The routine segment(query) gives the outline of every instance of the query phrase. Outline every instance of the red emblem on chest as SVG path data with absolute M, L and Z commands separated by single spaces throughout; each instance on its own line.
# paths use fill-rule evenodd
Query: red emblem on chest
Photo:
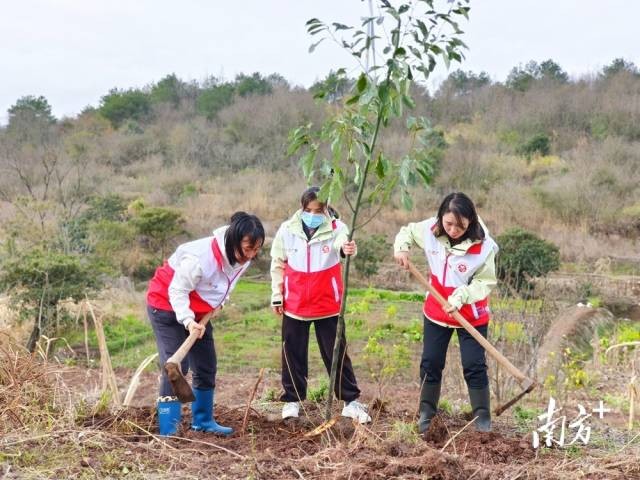
M 331 248 L 327 245 L 324 245 L 322 248 L 322 252 L 326 254 L 329 253 L 330 249 Z
M 457 270 L 461 273 L 463 273 L 467 271 L 467 266 L 464 264 L 462 263 L 457 266 Z

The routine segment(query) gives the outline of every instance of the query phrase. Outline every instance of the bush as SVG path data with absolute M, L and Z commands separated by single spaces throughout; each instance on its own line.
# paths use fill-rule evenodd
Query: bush
M 98 288 L 100 283 L 98 273 L 94 267 L 86 263 L 78 256 L 38 249 L 34 249 L 13 256 L 3 263 L 0 272 L 0 288 L 9 290 L 12 305 L 20 310 L 21 320 L 34 319 L 33 328 L 27 346 L 30 352 L 34 350 L 37 341 L 43 333 L 52 337 L 60 318 L 58 304 L 62 299 L 81 300 L 87 294 Z
M 391 246 L 386 240 L 385 235 L 376 234 L 368 237 L 362 240 L 358 241 L 358 254 L 353 258 L 354 266 L 357 271 L 368 279 L 378 272 L 380 262 L 386 257 L 390 255 Z
M 181 214 L 174 210 L 161 207 L 148 207 L 141 210 L 132 218 L 131 223 L 139 234 L 146 238 L 151 249 L 160 251 L 160 258 L 164 259 L 165 253 L 169 242 L 178 236 L 184 233 L 183 225 L 185 222 Z
M 114 128 L 119 127 L 125 120 L 130 119 L 141 121 L 146 120 L 150 114 L 151 106 L 151 102 L 148 94 L 140 90 L 132 89 L 124 91 L 120 91 L 114 89 L 101 98 L 101 105 L 98 110 L 103 117 L 110 121 Z
M 550 139 L 546 134 L 540 133 L 542 134 L 536 134 L 527 141 L 522 144 L 516 149 L 516 153 L 529 159 L 535 155 L 547 156 L 550 152 Z
M 530 286 L 527 278 L 532 277 L 545 276 L 548 272 L 559 269 L 560 263 L 560 257 L 558 247 L 528 231 L 518 228 L 514 228 L 497 237 L 497 241 L 500 247 L 500 251 L 497 257 L 497 277 L 518 292 Z

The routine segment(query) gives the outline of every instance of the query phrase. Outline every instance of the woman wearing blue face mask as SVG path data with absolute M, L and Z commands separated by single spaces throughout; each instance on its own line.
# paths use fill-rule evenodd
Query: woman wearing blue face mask
M 326 368 L 330 371 L 343 287 L 340 258 L 357 253 L 355 241 L 348 241 L 348 227 L 339 220 L 335 210 L 318 200 L 318 187 L 311 187 L 304 192 L 301 198 L 301 209 L 281 225 L 274 239 L 271 250 L 272 302 L 274 313 L 283 317 L 282 330 L 282 382 L 284 390 L 281 400 L 285 402 L 282 413 L 283 418 L 298 417 L 300 404 L 307 396 L 309 326 L 313 323 L 321 355 Z M 357 399 L 360 394 L 345 343 L 341 347 L 335 393 L 337 398 L 345 401 L 342 415 L 364 423 L 372 421 L 364 406 Z

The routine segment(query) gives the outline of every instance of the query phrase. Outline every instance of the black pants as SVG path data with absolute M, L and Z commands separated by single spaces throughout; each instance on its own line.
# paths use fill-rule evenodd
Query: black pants
M 162 373 L 159 396 L 174 396 L 173 390 L 164 370 L 164 364 L 169 357 L 174 354 L 188 336 L 188 331 L 177 320 L 174 312 L 162 310 L 147 306 L 147 311 L 156 339 Z M 190 368 L 192 372 L 192 379 L 193 387 L 204 390 L 213 389 L 215 385 L 217 362 L 211 323 L 207 323 L 204 336 L 195 342 L 185 359 L 181 365 L 182 372 L 185 376 Z
M 450 328 L 441 326 L 424 317 L 423 351 L 421 360 L 420 373 L 422 383 L 433 384 L 441 383 L 443 370 L 445 366 L 447 348 L 454 330 L 457 332 L 465 381 L 470 388 L 479 389 L 488 386 L 487 368 L 484 348 L 463 328 Z M 475 327 L 486 339 L 488 325 Z
M 333 351 L 337 329 L 338 316 L 311 321 L 296 320 L 284 314 L 282 324 L 282 384 L 285 391 L 280 400 L 286 402 L 306 400 L 307 391 L 309 328 L 313 322 L 321 356 L 328 373 L 330 373 Z M 340 346 L 340 355 L 338 364 L 335 394 L 338 399 L 349 402 L 359 397 L 360 393 L 356 380 L 351 361 L 346 351 L 346 340 Z

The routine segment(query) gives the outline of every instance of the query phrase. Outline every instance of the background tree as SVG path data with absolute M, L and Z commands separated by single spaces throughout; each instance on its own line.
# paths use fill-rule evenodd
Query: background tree
M 215 83 L 202 90 L 199 94 L 196 101 L 196 111 L 200 114 L 204 116 L 209 120 L 213 120 L 221 109 L 229 105 L 233 102 L 235 91 L 235 87 L 230 83 Z
M 531 287 L 529 280 L 534 277 L 539 277 L 558 269 L 560 265 L 559 248 L 552 243 L 540 238 L 533 233 L 519 228 L 513 228 L 505 232 L 496 239 L 501 248 L 497 258 L 496 267 L 498 278 L 516 291 L 520 292 Z
M 142 121 L 147 119 L 151 111 L 151 103 L 149 95 L 141 90 L 137 89 L 121 90 L 113 89 L 106 95 L 102 97 L 100 106 L 98 110 L 103 117 L 109 120 L 114 128 L 118 128 L 125 120 L 130 119 L 138 121 Z
M 539 64 L 531 59 L 524 67 L 521 66 L 513 67 L 506 80 L 507 87 L 515 90 L 524 92 L 530 88 L 536 82 L 541 82 L 561 84 L 567 83 L 569 79 L 568 75 L 557 63 L 550 59 Z
M 100 285 L 100 276 L 94 268 L 76 256 L 35 248 L 7 258 L 3 263 L 0 272 L 0 287 L 10 292 L 11 301 L 23 320 L 33 318 L 33 327 L 26 347 L 33 352 L 40 335 L 49 335 L 56 330 L 60 322 L 61 314 L 59 307 L 59 301 L 68 299 L 78 302 Z
M 358 241 L 358 254 L 354 259 L 354 267 L 359 273 L 368 279 L 378 273 L 380 262 L 388 255 L 392 245 L 387 241 L 385 236 L 380 234 L 375 234 Z
M 159 258 L 163 261 L 169 242 L 185 232 L 183 226 L 184 220 L 179 212 L 171 209 L 160 207 L 147 207 L 141 209 L 131 220 L 139 235 L 143 236 L 149 244 L 149 249 L 155 252 L 159 252 Z
M 239 74 L 235 80 L 235 90 L 238 95 L 242 97 L 253 95 L 264 95 L 272 93 L 272 86 L 268 79 L 262 77 L 260 73 L 256 72 L 251 75 Z
M 14 125 L 18 120 L 23 121 L 42 121 L 46 123 L 54 123 L 56 120 L 51 111 L 51 107 L 45 96 L 40 96 L 36 97 L 31 95 L 22 97 L 12 106 L 8 110 L 9 126 Z
M 629 74 L 633 76 L 638 76 L 639 72 L 637 66 L 633 62 L 625 60 L 624 58 L 615 58 L 609 65 L 605 66 L 602 70 L 601 77 L 608 79 L 613 77 L 621 73 L 625 73 Z
M 354 82 L 346 76 L 344 69 L 341 69 L 337 71 L 330 71 L 328 75 L 322 80 L 315 82 L 310 88 L 311 93 L 323 97 L 327 102 L 332 103 L 341 99 L 347 94 L 352 87 Z
M 459 69 L 450 74 L 447 78 L 441 85 L 437 91 L 437 95 L 444 95 L 463 96 L 468 95 L 475 90 L 491 84 L 491 80 L 488 74 L 483 71 L 478 74 L 471 71 L 466 72 L 460 69 Z
M 430 123 L 424 118 L 406 117 L 406 128 L 412 140 L 409 150 L 401 159 L 392 159 L 381 149 L 380 132 L 396 118 L 405 118 L 404 109 L 415 107 L 410 88 L 415 76 L 428 77 L 440 59 L 448 66 L 451 61 L 461 61 L 463 56 L 461 51 L 465 46 L 460 37 L 462 33 L 457 22 L 458 18 L 468 17 L 468 1 L 462 0 L 449 2 L 447 10 L 439 11 L 432 0 L 403 2 L 395 6 L 386 0 L 379 1 L 379 15 L 365 18 L 360 29 L 338 23 L 327 24 L 315 18 L 306 22 L 310 35 L 321 35 L 320 39 L 311 46 L 310 51 L 328 37 L 359 60 L 373 58 L 372 67 L 361 64 L 362 70 L 349 95 L 318 130 L 310 124 L 295 129 L 290 136 L 289 155 L 304 147 L 305 152 L 300 159 L 302 170 L 309 182 L 320 181 L 319 199 L 332 201 L 343 196 L 351 210 L 350 238 L 369 221 L 390 198 L 395 188 L 399 186 L 402 204 L 409 209 L 412 205 L 409 189 L 420 179 L 427 185 L 431 181 L 433 173 L 433 160 L 429 154 Z M 343 273 L 344 289 L 339 317 L 330 378 L 329 392 L 334 392 L 340 344 L 344 341 L 344 318 L 349 288 L 350 257 L 346 257 Z M 325 414 L 327 421 L 331 416 L 332 395 L 329 394 Z M 372 25 L 378 25 L 387 34 L 379 38 L 373 31 Z M 358 216 L 364 206 L 370 212 L 369 218 L 361 221 Z M 382 52 L 374 52 L 374 43 L 379 46 L 386 39 Z M 316 98 L 326 98 L 326 91 L 316 93 Z M 323 158 L 325 144 L 328 148 L 327 157 Z
M 175 107 L 177 107 L 180 103 L 181 98 L 185 96 L 187 89 L 187 85 L 176 76 L 174 72 L 171 74 L 166 76 L 152 86 L 150 93 L 150 99 L 152 103 L 167 103 Z
M 42 238 L 51 238 L 52 228 L 54 232 L 59 226 L 58 219 L 68 220 L 78 214 L 83 201 L 87 198 L 94 180 L 86 175 L 87 158 L 82 149 L 76 149 L 73 143 L 65 143 L 65 131 L 61 126 L 52 122 L 51 117 L 46 113 L 51 110 L 45 100 L 36 102 L 40 113 L 35 112 L 31 107 L 26 107 L 30 102 L 19 102 L 11 109 L 14 113 L 9 126 L 0 132 L 0 199 L 10 203 L 22 217 L 17 233 L 27 230 L 32 236 L 38 235 Z

